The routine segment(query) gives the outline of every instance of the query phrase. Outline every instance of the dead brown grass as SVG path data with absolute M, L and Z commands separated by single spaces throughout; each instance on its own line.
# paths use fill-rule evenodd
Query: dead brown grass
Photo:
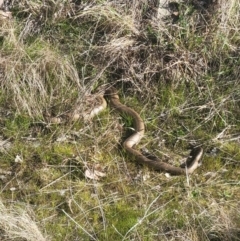
M 1 201 L 0 206 L 0 229 L 1 233 L 0 237 L 2 241 L 15 240 L 38 241 L 43 241 L 50 240 L 49 237 L 44 236 L 39 229 L 39 224 L 36 223 L 31 216 L 33 214 L 32 210 L 28 207 L 18 207 L 13 205 L 10 207 L 6 207 Z

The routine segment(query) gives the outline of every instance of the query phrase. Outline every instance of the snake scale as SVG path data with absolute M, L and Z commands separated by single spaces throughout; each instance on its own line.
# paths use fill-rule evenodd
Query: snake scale
M 131 108 L 124 105 L 120 102 L 119 97 L 117 91 L 114 87 L 109 87 L 105 92 L 105 96 L 109 101 L 111 106 L 121 113 L 124 113 L 132 117 L 134 122 L 134 128 L 135 132 L 129 137 L 124 141 L 123 146 L 127 151 L 135 157 L 137 162 L 144 164 L 157 171 L 163 171 L 169 173 L 173 175 L 184 175 L 193 173 L 195 169 L 199 166 L 201 157 L 202 157 L 203 151 L 202 147 L 197 147 L 192 150 L 186 162 L 186 166 L 180 167 L 176 167 L 162 161 L 157 158 L 151 159 L 144 155 L 138 150 L 134 148 L 140 141 L 144 135 L 145 130 L 145 126 L 143 121 L 139 114 Z

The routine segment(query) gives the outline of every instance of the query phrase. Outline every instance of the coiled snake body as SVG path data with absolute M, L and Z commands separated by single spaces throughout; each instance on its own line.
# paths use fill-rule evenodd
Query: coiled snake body
M 116 89 L 113 86 L 105 91 L 105 97 L 109 99 L 110 104 L 118 111 L 122 113 L 125 113 L 133 118 L 134 124 L 135 133 L 126 139 L 123 144 L 124 148 L 135 157 L 137 162 L 147 165 L 157 171 L 163 171 L 169 173 L 173 175 L 184 175 L 193 173 L 195 169 L 199 166 L 201 158 L 204 150 L 200 147 L 194 148 L 191 152 L 189 158 L 187 159 L 186 166 L 182 167 L 176 167 L 169 164 L 158 159 L 159 158 L 154 158 L 154 160 L 150 159 L 142 154 L 142 153 L 134 148 L 135 145 L 140 142 L 141 139 L 144 135 L 145 128 L 144 123 L 142 119 L 138 113 L 129 107 L 126 106 L 121 103 Z

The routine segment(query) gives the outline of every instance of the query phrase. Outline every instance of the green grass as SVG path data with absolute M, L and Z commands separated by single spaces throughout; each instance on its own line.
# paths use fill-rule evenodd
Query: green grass
M 151 2 L 131 1 L 121 4 L 117 1 L 66 1 L 44 1 L 23 1 L 12 5 L 13 18 L 2 21 L 0 39 L 2 57 L 1 70 L 0 115 L 0 142 L 9 141 L 9 146 L 0 145 L 0 185 L 1 189 L 0 212 L 0 240 L 100 240 L 146 240 L 239 241 L 240 225 L 239 163 L 240 158 L 239 139 L 240 120 L 239 97 L 239 59 L 238 52 L 240 35 L 239 4 L 236 0 L 209 4 L 201 8 L 191 1 L 179 4 L 180 14 L 178 21 L 173 24 L 170 17 L 166 25 L 157 15 L 158 1 Z M 95 93 L 113 84 L 118 90 L 121 102 L 131 107 L 141 115 L 146 126 L 146 134 L 137 148 L 146 147 L 150 152 L 174 165 L 178 166 L 188 154 L 189 146 L 200 144 L 204 149 L 203 164 L 191 176 L 169 177 L 136 163 L 133 157 L 121 148 L 122 141 L 130 134 L 133 121 L 129 116 L 120 114 L 109 107 L 87 123 L 80 119 L 76 122 L 64 121 L 59 124 L 50 123 L 51 117 L 66 117 L 68 113 L 76 109 L 81 114 L 96 104 Z M 94 180 L 86 177 L 85 170 L 102 172 L 107 176 Z

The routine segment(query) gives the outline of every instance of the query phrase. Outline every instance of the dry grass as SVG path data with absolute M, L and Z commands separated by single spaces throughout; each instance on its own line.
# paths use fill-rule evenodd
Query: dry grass
M 0 237 L 2 241 L 15 240 L 38 241 L 42 241 L 49 240 L 48 238 L 43 235 L 39 229 L 38 225 L 29 214 L 30 212 L 30 215 L 33 211 L 26 207 L 22 208 L 15 206 L 9 207 L 7 208 L 1 201 L 0 206 L 0 228 L 1 232 Z
M 1 238 L 7 240 L 147 240 L 235 241 L 240 239 L 239 164 L 240 155 L 239 146 L 239 76 L 240 4 L 238 0 L 222 1 L 183 1 L 178 4 L 179 18 L 174 20 L 170 16 L 161 19 L 158 1 L 143 0 L 139 1 L 25 1 L 12 1 L 11 10 L 14 18 L 2 21 L 0 32 L 1 58 L 0 70 L 1 84 L 1 139 L 1 197 L 4 203 L 15 202 L 14 206 L 1 204 L 0 228 L 3 234 Z M 95 103 L 89 93 L 107 85 L 115 85 L 119 90 L 122 102 L 136 109 L 145 121 L 147 132 L 140 146 L 148 148 L 158 156 L 176 165 L 184 159 L 188 145 L 201 144 L 205 151 L 202 167 L 189 177 L 167 177 L 162 173 L 157 173 L 137 164 L 119 147 L 126 133 L 131 130 L 132 120 L 111 110 L 105 111 L 90 122 L 63 123 L 59 125 L 48 123 L 48 116 L 64 116 L 74 108 L 83 113 L 86 102 Z M 98 170 L 107 176 L 94 181 L 85 177 L 86 169 L 91 173 Z M 52 239 L 40 233 L 39 225 Z M 20 203 L 29 203 L 24 209 Z

